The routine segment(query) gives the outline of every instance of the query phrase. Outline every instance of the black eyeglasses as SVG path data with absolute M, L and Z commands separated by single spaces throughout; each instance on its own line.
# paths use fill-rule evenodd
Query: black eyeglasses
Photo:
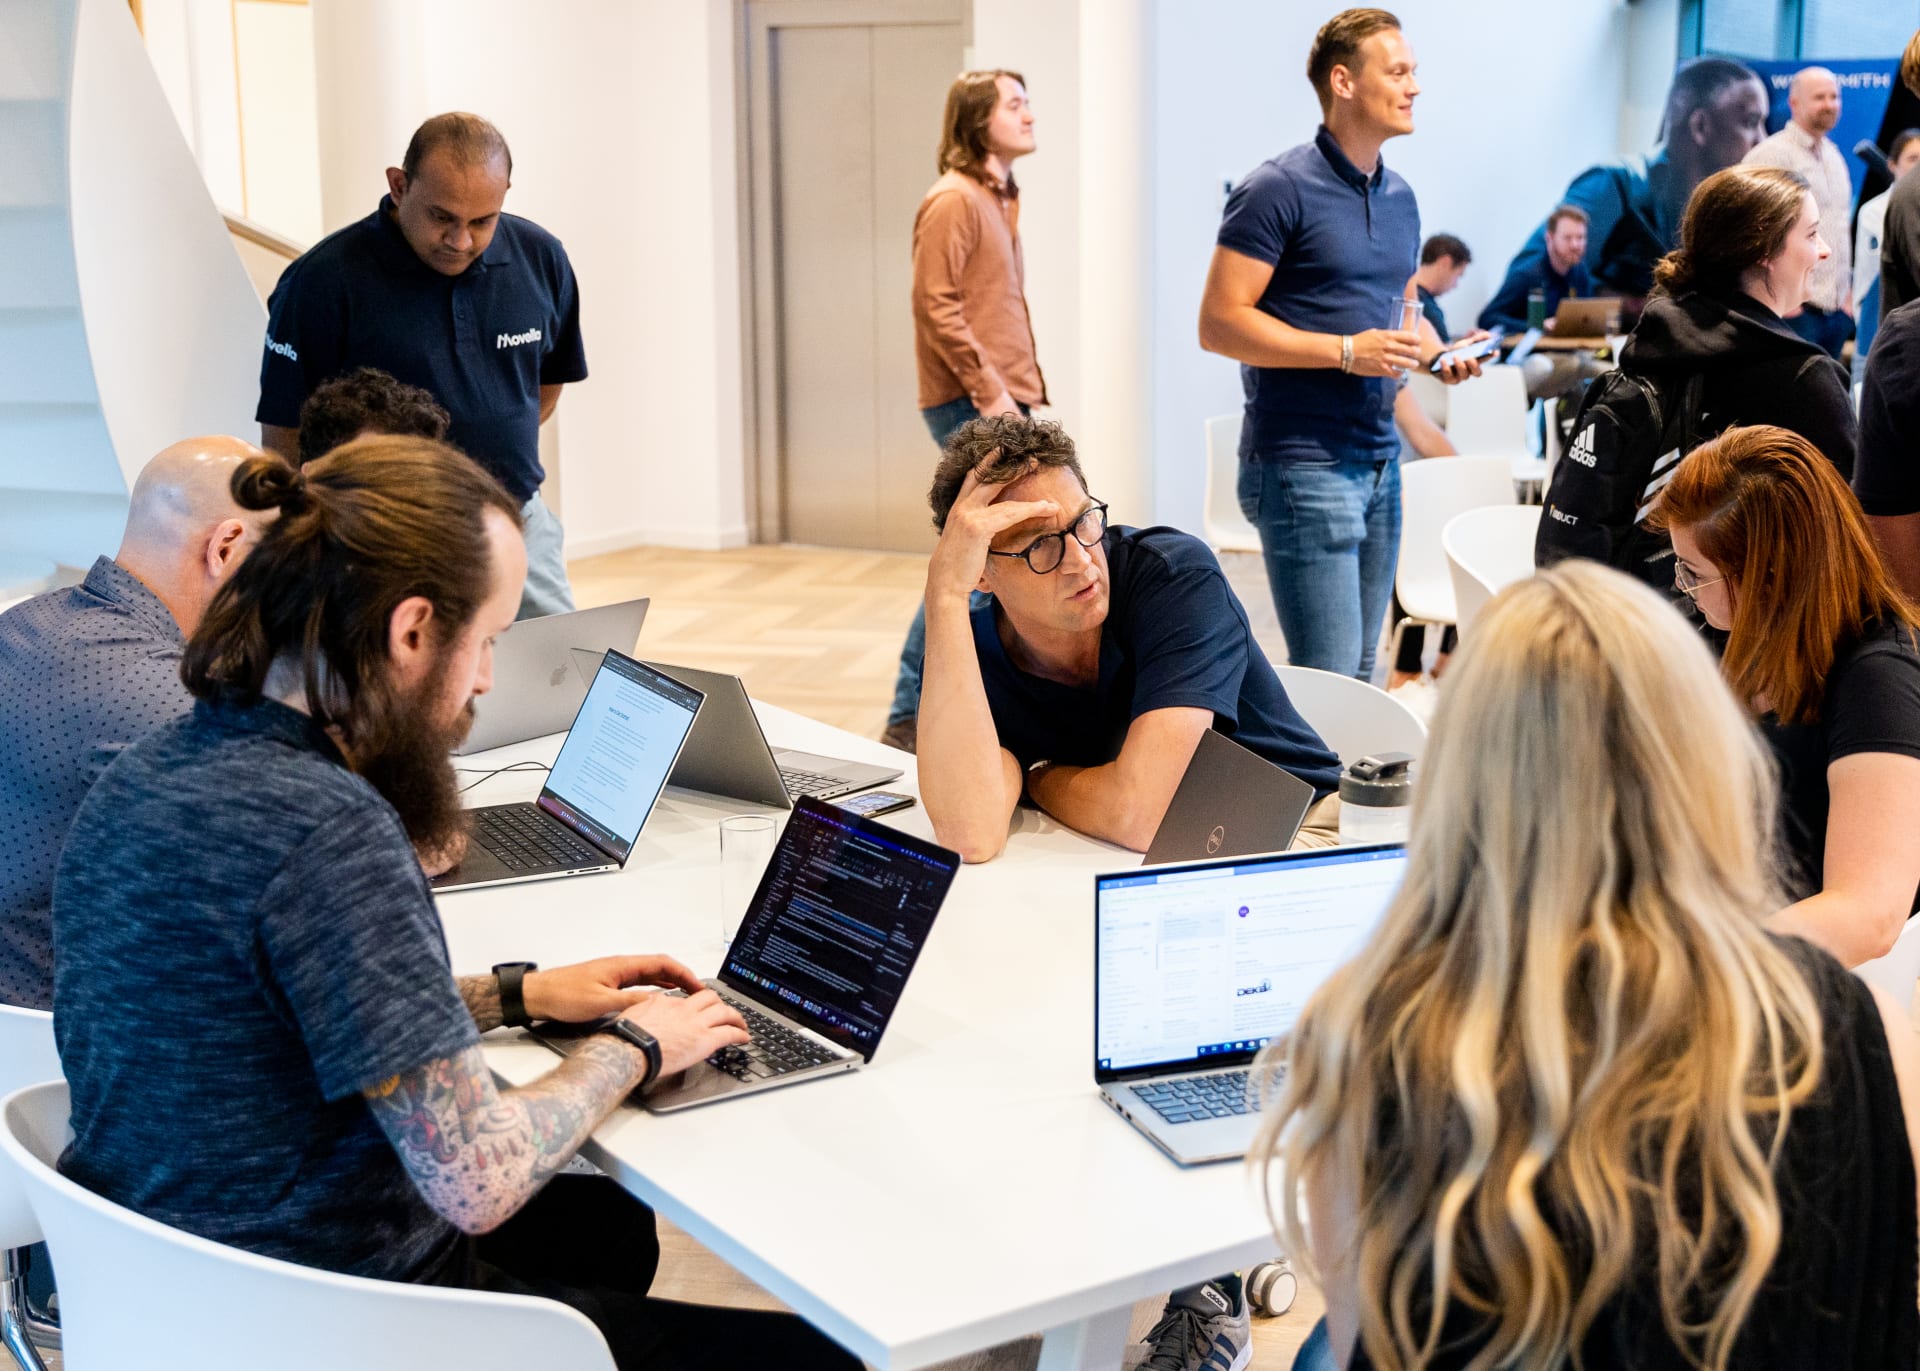
M 1057 569 L 1064 559 L 1066 538 L 1070 534 L 1083 547 L 1090 547 L 1101 541 L 1105 531 L 1108 506 L 1104 503 L 1092 505 L 1079 516 L 1069 529 L 1039 537 L 1018 553 L 989 550 L 989 556 L 1023 559 L 1034 574 L 1047 574 Z

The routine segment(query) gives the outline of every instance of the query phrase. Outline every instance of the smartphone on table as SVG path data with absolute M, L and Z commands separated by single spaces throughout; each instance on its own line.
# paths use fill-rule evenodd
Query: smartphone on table
M 845 798 L 836 802 L 838 806 L 862 817 L 870 818 L 914 806 L 914 797 L 903 793 L 884 791 L 869 791 Z

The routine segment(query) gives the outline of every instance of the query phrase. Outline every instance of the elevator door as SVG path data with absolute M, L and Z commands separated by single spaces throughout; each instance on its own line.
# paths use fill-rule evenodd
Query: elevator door
M 766 496 L 778 501 L 780 536 L 793 542 L 922 552 L 932 545 L 926 492 L 937 453 L 918 411 L 910 299 L 912 224 L 920 200 L 933 180 L 945 91 L 963 62 L 964 28 L 957 14 L 948 22 L 805 24 L 769 27 L 764 93 L 772 165 L 758 179 L 771 193 L 771 254 L 772 285 L 773 327 L 758 331 L 775 355 L 758 359 L 774 382 L 759 388 L 763 406 L 771 398 L 777 414 L 761 416 L 759 461 L 764 473 L 770 460 L 778 483 L 761 482 L 763 537 L 770 533 Z

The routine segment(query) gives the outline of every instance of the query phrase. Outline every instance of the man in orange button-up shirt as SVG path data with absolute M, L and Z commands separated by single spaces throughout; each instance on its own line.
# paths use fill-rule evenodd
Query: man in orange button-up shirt
M 949 89 L 939 156 L 940 176 L 921 203 L 914 226 L 912 295 L 920 407 L 934 439 L 942 448 L 958 426 L 980 415 L 1025 412 L 1047 401 L 1024 294 L 1024 263 L 1018 234 L 1019 190 L 1012 176 L 1012 161 L 1035 150 L 1034 119 L 1021 74 L 991 69 L 962 74 Z M 924 647 L 924 609 L 917 613 L 905 644 L 884 741 L 911 751 L 914 746 Z

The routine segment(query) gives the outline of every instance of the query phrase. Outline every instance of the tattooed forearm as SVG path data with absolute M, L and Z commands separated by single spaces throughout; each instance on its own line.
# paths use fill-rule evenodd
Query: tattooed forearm
M 483 975 L 458 977 L 457 981 L 459 992 L 479 1031 L 484 1033 L 499 1026 L 503 1022 L 498 980 L 492 973 Z
M 436 1211 L 467 1233 L 484 1233 L 501 1224 L 570 1159 L 587 1136 L 639 1082 L 647 1065 L 640 1052 L 613 1038 L 593 1038 L 537 1084 L 500 1093 L 478 1047 L 401 1074 L 364 1093 L 370 1108 L 422 1195 Z

